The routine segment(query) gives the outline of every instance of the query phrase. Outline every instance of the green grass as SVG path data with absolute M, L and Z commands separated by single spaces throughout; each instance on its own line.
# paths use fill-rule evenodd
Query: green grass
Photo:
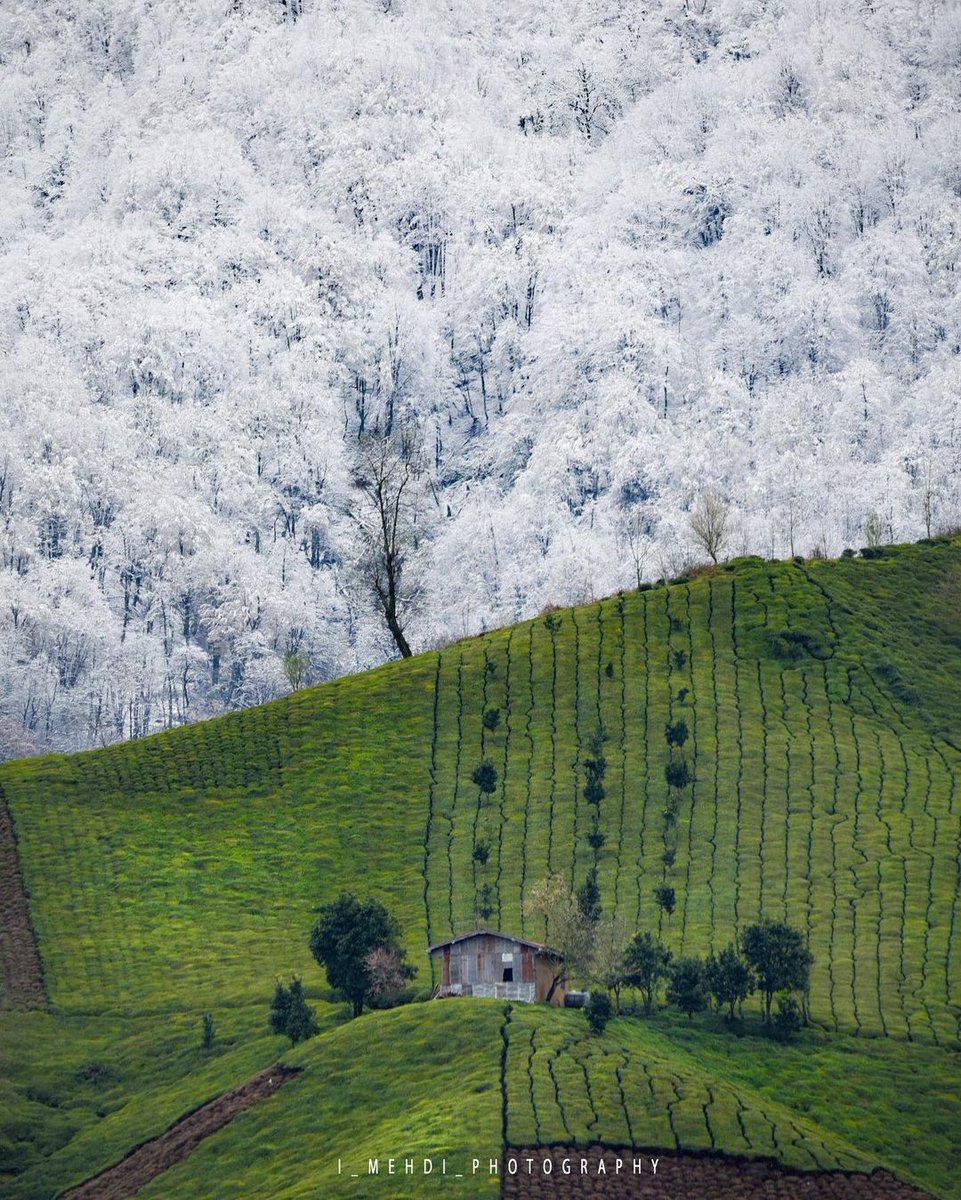
M 605 909 L 656 931 L 679 953 L 707 953 L 759 916 L 785 918 L 805 931 L 815 957 L 809 1006 L 815 1028 L 802 1054 L 712 1032 L 666 1041 L 656 1027 L 621 1020 L 597 1090 L 586 1082 L 602 1064 L 588 1042 L 556 1054 L 571 1015 L 517 1012 L 510 1019 L 510 1137 L 627 1139 L 625 1105 L 612 1099 L 617 1054 L 655 1069 L 628 1082 L 655 1132 L 674 1113 L 683 1145 L 747 1149 L 736 1114 L 763 1110 L 781 1133 L 748 1132 L 752 1149 L 801 1165 L 856 1158 L 893 1164 L 951 1196 L 959 1135 L 936 1132 L 924 1164 L 885 1148 L 885 1129 L 920 1129 L 944 1124 L 943 1095 L 957 1095 L 961 975 L 961 795 L 961 639 L 945 615 L 944 580 L 961 568 L 958 542 L 889 548 L 881 559 L 795 564 L 742 560 L 700 578 L 555 614 L 204 724 L 93 753 L 3 764 L 0 781 L 14 817 L 54 1012 L 4 1018 L 2 1104 L 9 1177 L 67 1180 L 97 1167 L 214 1090 L 262 1064 L 278 1043 L 257 1033 L 277 975 L 298 971 L 317 990 L 322 981 L 306 947 L 315 908 L 345 887 L 379 896 L 399 914 L 423 989 L 432 984 L 426 944 L 476 926 L 479 889 L 491 886 L 494 925 L 542 937 L 524 900 L 549 869 L 578 884 L 596 861 Z M 266 1180 L 279 1166 L 301 1116 L 287 1097 L 314 1088 L 310 1071 L 235 1124 L 277 1147 L 259 1158 L 226 1129 L 193 1157 Z M 601 727 L 608 764 L 598 818 L 607 840 L 597 855 L 586 842 L 593 814 L 583 795 L 588 739 Z M 692 782 L 678 794 L 677 820 L 667 819 L 665 723 L 684 717 Z M 229 1051 L 198 1068 L 186 1039 L 206 1008 L 239 1039 Z M 77 1056 L 98 1062 L 108 1048 L 116 1029 L 118 1075 L 101 1096 L 75 1080 Z M 412 1025 L 386 1076 L 427 1087 L 430 1073 L 414 1052 Z M 523 1083 L 514 1036 L 531 1021 L 545 1042 L 531 1082 Z M 337 1129 L 356 1135 L 376 1045 L 355 1047 L 358 1104 Z M 834 1117 L 827 1083 L 839 1071 L 861 1109 L 855 1122 Z M 428 1041 L 435 1017 L 420 1009 L 364 1019 L 363 1027 L 408 1019 Z M 487 757 L 499 772 L 495 794 L 481 797 L 470 774 Z M 304 1053 L 322 1055 L 341 1045 L 346 1065 L 349 1027 L 336 1027 Z M 58 1106 L 27 1096 L 52 1070 L 66 1099 Z M 372 1138 L 403 1116 L 403 1104 L 387 1090 Z M 663 919 L 652 894 L 662 881 L 677 889 L 678 912 Z M 272 1195 L 296 1195 L 311 1182 L 306 1166 L 301 1178 L 285 1175 Z M 471 1023 L 443 1007 L 461 1044 L 469 1058 Z M 486 867 L 471 857 L 479 837 L 493 845 Z M 187 1163 L 176 1169 L 200 1195 L 204 1185 Z M 537 1119 L 513 1102 L 533 1090 Z M 487 707 L 502 710 L 493 732 L 481 720 Z M 450 1106 L 436 1110 L 459 1138 Z M 490 1137 L 499 1144 L 499 1106 Z

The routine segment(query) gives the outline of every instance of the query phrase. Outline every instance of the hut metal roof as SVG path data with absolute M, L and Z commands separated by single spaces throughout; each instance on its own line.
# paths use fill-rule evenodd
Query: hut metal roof
M 564 959 L 560 951 L 546 944 L 508 933 L 483 928 L 468 932 L 432 945 L 428 947 L 428 953 L 472 939 L 483 936 L 491 936 L 514 942 L 530 948 L 539 954 L 559 959 Z

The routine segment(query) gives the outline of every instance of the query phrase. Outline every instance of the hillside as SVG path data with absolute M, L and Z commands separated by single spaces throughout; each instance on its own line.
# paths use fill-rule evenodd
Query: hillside
M 409 640 L 419 649 L 634 585 L 637 576 L 676 575 L 692 552 L 686 518 L 703 489 L 731 502 L 729 553 L 833 554 L 868 543 L 868 527 L 894 542 L 950 528 L 961 519 L 956 408 L 961 360 L 958 18 L 955 5 L 934 0 L 921 20 L 915 2 L 740 0 L 526 0 L 437 4 L 434 0 L 76 0 L 0 6 L 0 646 L 0 758 L 98 745 L 267 700 L 287 692 L 286 655 L 302 657 L 313 682 L 380 663 L 395 650 L 362 584 L 371 522 L 357 478 L 362 440 L 402 428 L 422 449 L 410 511 Z
M 338 1144 L 459 1147 L 603 1142 L 771 1156 L 795 1167 L 891 1167 L 944 1196 L 955 1195 L 961 1107 L 958 908 L 961 753 L 961 646 L 955 614 L 961 542 L 942 539 L 863 558 L 777 562 L 743 559 L 683 581 L 560 612 L 210 722 L 86 754 L 11 762 L 0 767 L 0 785 L 12 815 L 50 1002 L 49 1012 L 4 1013 L 2 1137 L 12 1197 L 44 1196 L 110 1162 L 211 1095 L 278 1059 L 284 1043 L 262 1032 L 275 976 L 301 972 L 321 1007 L 322 1035 L 287 1058 L 307 1069 L 151 1185 L 145 1195 L 214 1195 L 212 1179 L 256 1180 L 255 1195 L 297 1196 L 331 1170 Z M 340 1006 L 326 1002 L 305 941 L 315 907 L 346 887 L 380 896 L 400 915 L 422 988 L 431 986 L 427 942 L 474 927 L 486 884 L 493 925 L 536 937 L 543 934 L 524 907 L 532 886 L 552 870 L 578 884 L 596 864 L 604 909 L 661 935 L 677 952 L 706 953 L 762 914 L 803 927 L 815 956 L 810 1002 L 813 1026 L 796 1048 L 774 1054 L 767 1040 L 624 1017 L 592 1040 L 580 1015 L 467 1001 L 411 1007 L 342 1025 Z M 684 749 L 691 777 L 668 820 L 666 724 L 683 719 L 691 732 Z M 584 764 L 598 730 L 608 764 L 598 817 L 604 845 L 592 850 Z M 212 1010 L 223 1035 L 209 1060 L 197 1049 L 201 1011 Z M 496 766 L 496 790 L 486 799 L 470 778 L 482 759 Z M 663 881 L 677 889 L 675 916 L 662 918 L 652 892 Z M 436 1046 L 457 1046 L 464 1062 L 445 1076 Z M 292 1164 L 283 1148 L 308 1138 L 310 1164 Z M 486 866 L 472 857 L 478 840 L 491 843 Z M 360 1195 L 348 1181 L 332 1182 L 330 1194 Z M 325 1075 L 339 1053 L 344 1075 Z

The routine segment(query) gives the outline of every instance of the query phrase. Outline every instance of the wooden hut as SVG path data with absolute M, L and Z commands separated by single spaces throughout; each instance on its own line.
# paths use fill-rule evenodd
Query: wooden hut
M 439 968 L 440 981 L 434 996 L 471 995 L 526 1002 L 546 1001 L 554 977 L 563 957 L 560 952 L 542 943 L 504 933 L 479 929 L 428 947 L 432 960 Z M 560 980 L 551 998 L 552 1003 L 562 1006 L 565 990 L 564 981 Z

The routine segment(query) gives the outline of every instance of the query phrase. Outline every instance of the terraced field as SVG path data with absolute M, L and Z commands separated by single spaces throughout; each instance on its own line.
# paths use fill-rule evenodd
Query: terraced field
M 478 1005 L 452 1002 L 362 1018 L 368 1034 L 349 1044 L 358 1064 L 354 1115 L 340 1113 L 317 1064 L 345 1033 L 306 946 L 315 908 L 345 887 L 378 895 L 400 915 L 424 996 L 432 983 L 426 944 L 484 923 L 537 938 L 545 933 L 529 909 L 530 889 L 550 871 L 577 885 L 596 867 L 603 907 L 636 928 L 656 930 L 678 954 L 718 950 L 758 916 L 783 918 L 804 930 L 815 958 L 803 1055 L 699 1025 L 688 1031 L 625 1017 L 592 1039 L 580 1015 L 495 1006 L 478 1065 L 477 1096 L 497 1102 L 478 1127 L 492 1155 L 505 1144 L 638 1145 L 768 1156 L 802 1169 L 889 1165 L 946 1196 L 956 1195 L 961 1156 L 961 912 L 961 629 L 953 615 L 961 603 L 961 544 L 945 541 L 886 549 L 880 558 L 780 563 L 740 560 L 694 578 L 543 617 L 230 717 L 98 752 L 0 765 L 0 783 L 12 816 L 51 1012 L 13 1013 L 0 1046 L 0 1176 L 18 1197 L 40 1196 L 81 1180 L 204 1100 L 276 1060 L 284 1043 L 258 1032 L 277 974 L 301 973 L 322 1007 L 322 1037 L 289 1060 L 307 1064 L 302 1076 L 211 1138 L 144 1195 L 205 1195 L 221 1171 L 272 1190 L 246 1194 L 299 1195 L 309 1180 L 279 1163 L 294 1139 L 305 1094 L 343 1138 L 371 1110 L 398 1145 L 417 1136 L 413 1121 L 396 1131 L 398 1095 L 378 1087 L 378 1024 L 406 1020 L 403 1048 L 443 1027 L 469 1053 Z M 130 1034 L 121 1072 L 99 1102 L 82 1073 L 102 1059 L 105 1018 Z M 233 1035 L 212 1061 L 200 1060 L 187 1032 L 208 1008 Z M 434 1060 L 392 1051 L 390 1072 L 429 1084 Z M 457 1075 L 430 1091 L 430 1129 L 440 1140 Z M 678 910 L 668 919 L 653 898 L 659 883 L 675 888 Z M 493 792 L 483 792 L 472 778 L 483 761 L 497 771 Z M 59 1031 L 69 1031 L 73 1054 L 48 1061 Z M 665 769 L 683 758 L 689 781 L 669 788 Z M 601 798 L 587 784 L 599 754 L 606 760 Z M 672 750 L 665 728 L 683 721 L 690 736 Z M 316 1171 L 333 1161 L 314 1130 Z M 334 1179 L 330 1194 L 361 1195 L 357 1184 Z M 841 1089 L 853 1123 L 830 1100 Z

